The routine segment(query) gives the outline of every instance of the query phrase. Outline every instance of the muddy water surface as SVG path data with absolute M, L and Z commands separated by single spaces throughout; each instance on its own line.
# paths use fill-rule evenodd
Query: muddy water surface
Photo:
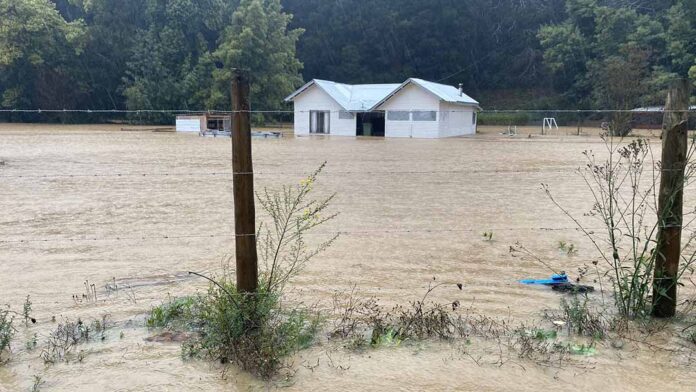
M 179 345 L 146 341 L 151 334 L 143 327 L 145 312 L 170 297 L 205 290 L 205 282 L 189 278 L 185 271 L 219 272 L 223 260 L 233 255 L 232 224 L 233 213 L 229 139 L 215 139 L 171 133 L 121 132 L 108 126 L 61 127 L 1 125 L 0 134 L 0 230 L 0 262 L 0 301 L 19 311 L 26 296 L 30 294 L 38 324 L 29 328 L 20 325 L 11 362 L 0 368 L 0 391 L 29 390 L 36 374 L 44 379 L 43 391 L 248 390 L 281 387 L 293 390 L 536 390 L 541 388 L 625 390 L 693 390 L 696 379 L 689 351 L 668 334 L 657 334 L 650 343 L 679 353 L 631 343 L 620 350 L 600 345 L 597 355 L 572 366 L 546 367 L 516 359 L 499 366 L 491 358 L 491 347 L 470 348 L 468 356 L 454 344 L 429 343 L 357 353 L 320 346 L 299 354 L 294 361 L 297 372 L 291 380 L 266 385 L 242 373 L 203 361 L 181 361 Z M 328 307 L 333 293 L 356 286 L 361 294 L 378 296 L 386 305 L 420 298 L 431 280 L 464 283 L 464 290 L 438 291 L 432 299 L 447 301 L 458 300 L 486 314 L 518 320 L 539 319 L 544 309 L 558 307 L 559 295 L 545 290 L 517 285 L 516 279 L 548 275 L 548 269 L 531 259 L 510 257 L 509 246 L 519 241 L 557 269 L 571 272 L 595 258 L 590 245 L 547 199 L 539 184 L 548 183 L 560 202 L 592 227 L 598 224 L 581 215 L 592 206 L 586 188 L 574 170 L 583 164 L 583 149 L 604 150 L 597 137 L 502 138 L 492 135 L 446 140 L 394 140 L 339 138 L 291 138 L 253 141 L 257 187 L 296 183 L 326 160 L 328 164 L 316 187 L 320 194 L 338 193 L 332 210 L 341 214 L 316 234 L 317 241 L 336 231 L 345 232 L 331 249 L 314 260 L 293 283 L 293 297 Z M 43 339 L 54 325 L 50 319 L 95 319 L 107 314 L 113 325 L 105 342 L 86 344 L 84 362 L 46 367 L 38 357 Z M 97 302 L 74 301 L 86 292 L 85 284 L 97 286 Z M 557 249 L 558 241 L 573 242 L 580 251 L 571 257 Z M 28 352 L 24 343 L 37 332 L 40 348 Z M 493 231 L 493 241 L 482 241 L 482 232 Z M 472 358 L 486 357 L 478 364 Z

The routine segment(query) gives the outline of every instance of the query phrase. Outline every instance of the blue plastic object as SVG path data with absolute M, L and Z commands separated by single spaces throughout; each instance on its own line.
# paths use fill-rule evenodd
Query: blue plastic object
M 519 283 L 530 285 L 540 285 L 551 286 L 569 283 L 568 276 L 565 274 L 555 274 L 549 279 L 528 279 L 520 280 Z

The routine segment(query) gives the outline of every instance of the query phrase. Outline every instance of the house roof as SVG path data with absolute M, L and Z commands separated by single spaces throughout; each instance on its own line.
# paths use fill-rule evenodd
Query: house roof
M 381 100 L 374 106 L 375 108 L 381 105 L 387 101 L 401 90 L 410 84 L 415 84 L 426 90 L 445 102 L 464 105 L 470 105 L 479 106 L 478 102 L 464 93 L 460 93 L 459 89 L 452 86 L 431 82 L 416 78 L 410 78 L 403 83 L 396 89 Z
M 457 88 L 450 86 L 427 81 L 415 78 L 411 78 L 401 84 L 373 84 L 351 85 L 316 79 L 309 82 L 286 98 L 285 101 L 290 101 L 315 84 L 330 96 L 347 111 L 366 111 L 373 110 L 384 103 L 406 86 L 413 83 L 433 94 L 441 100 L 449 103 L 478 106 L 478 102 L 467 95 L 460 92 Z
M 290 101 L 313 85 L 318 86 L 347 111 L 360 111 L 371 110 L 375 105 L 378 102 L 399 86 L 399 84 L 373 84 L 351 85 L 322 80 L 314 79 L 303 86 L 284 100 Z

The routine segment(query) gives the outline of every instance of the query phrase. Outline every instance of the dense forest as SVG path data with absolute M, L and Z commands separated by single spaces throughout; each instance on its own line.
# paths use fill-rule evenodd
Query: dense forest
M 86 109 L 229 109 L 228 85 L 232 68 L 251 69 L 253 108 L 267 110 L 283 108 L 282 98 L 308 79 L 321 78 L 350 83 L 399 82 L 412 76 L 455 85 L 460 83 L 487 108 L 624 108 L 661 103 L 665 86 L 676 77 L 696 77 L 696 0 L 353 0 L 0 0 L 0 108 Z

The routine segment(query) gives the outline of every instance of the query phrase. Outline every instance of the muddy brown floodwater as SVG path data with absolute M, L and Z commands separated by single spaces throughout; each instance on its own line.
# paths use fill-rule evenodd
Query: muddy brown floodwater
M 203 361 L 181 361 L 179 345 L 146 341 L 151 334 L 142 324 L 148 309 L 172 297 L 206 289 L 205 282 L 189 278 L 185 271 L 220 272 L 221 261 L 233 254 L 232 196 L 229 140 L 170 133 L 122 132 L 111 126 L 48 126 L 0 124 L 0 226 L 0 301 L 19 311 L 26 296 L 30 294 L 37 326 L 19 326 L 10 363 L 0 367 L 0 391 L 30 390 L 35 375 L 42 377 L 46 391 L 241 391 L 280 387 L 290 390 L 470 390 L 482 391 L 559 389 L 566 390 L 694 390 L 696 377 L 690 351 L 655 349 L 681 347 L 678 339 L 660 333 L 650 338 L 651 345 L 627 344 L 621 351 L 601 342 L 596 354 L 566 367 L 547 367 L 517 359 L 501 365 L 474 362 L 451 343 L 430 342 L 358 353 L 319 346 L 300 353 L 293 361 L 297 372 L 291 380 L 267 385 L 233 369 Z M 257 188 L 295 183 L 325 161 L 329 162 L 316 187 L 319 193 L 337 192 L 333 210 L 341 214 L 318 233 L 346 232 L 327 252 L 316 258 L 292 284 L 294 297 L 328 307 L 333 293 L 356 286 L 361 294 L 378 296 L 386 305 L 421 298 L 430 280 L 464 283 L 464 290 L 439 290 L 432 299 L 446 301 L 458 300 L 485 314 L 519 320 L 539 319 L 544 309 L 558 307 L 559 295 L 546 290 L 517 284 L 519 278 L 549 275 L 547 269 L 532 260 L 510 257 L 509 246 L 519 241 L 558 269 L 572 272 L 595 258 L 590 245 L 547 199 L 539 184 L 547 182 L 561 203 L 591 226 L 597 224 L 581 215 L 591 207 L 590 196 L 574 170 L 583 164 L 582 150 L 604 148 L 597 137 L 557 136 L 507 138 L 491 133 L 469 138 L 438 140 L 398 140 L 316 137 L 253 141 Z M 52 326 L 51 317 L 91 320 L 108 314 L 113 326 L 106 340 L 86 345 L 83 362 L 45 366 L 39 358 L 40 347 Z M 72 296 L 85 294 L 85 281 L 97 285 L 97 303 L 76 303 Z M 580 251 L 571 257 L 558 250 L 557 241 L 574 242 Z M 36 332 L 39 348 L 28 352 L 24 344 Z M 121 289 L 110 293 L 103 288 L 115 281 Z M 484 231 L 493 231 L 493 241 L 482 241 Z M 688 190 L 687 208 L 693 207 L 693 190 Z M 682 297 L 694 296 L 689 287 L 682 289 Z

